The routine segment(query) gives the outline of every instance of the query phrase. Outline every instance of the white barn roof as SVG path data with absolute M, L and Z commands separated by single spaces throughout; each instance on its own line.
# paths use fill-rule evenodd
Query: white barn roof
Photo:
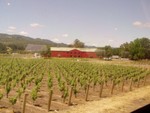
M 63 47 L 51 47 L 51 51 L 70 51 L 75 49 L 83 52 L 96 52 L 97 48 L 77 48 Z

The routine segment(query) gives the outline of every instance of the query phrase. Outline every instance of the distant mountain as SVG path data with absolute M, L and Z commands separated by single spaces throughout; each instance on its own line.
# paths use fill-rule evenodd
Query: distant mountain
M 24 48 L 29 44 L 33 44 L 48 45 L 53 46 L 66 47 L 67 45 L 68 44 L 60 43 L 56 43 L 47 39 L 43 39 L 37 38 L 35 39 L 30 37 L 19 35 L 12 35 L 4 34 L 0 33 L 0 43 L 4 44 L 5 45 L 20 45 L 24 47 Z

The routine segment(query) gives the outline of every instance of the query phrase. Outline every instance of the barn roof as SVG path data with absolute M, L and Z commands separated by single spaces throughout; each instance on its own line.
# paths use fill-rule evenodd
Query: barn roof
M 47 45 L 42 45 L 32 44 L 28 44 L 25 50 L 28 51 L 32 52 L 39 51 L 43 51 L 47 49 L 46 46 Z
M 65 51 L 78 50 L 84 52 L 96 52 L 97 48 L 77 48 L 63 47 L 51 47 L 51 51 Z

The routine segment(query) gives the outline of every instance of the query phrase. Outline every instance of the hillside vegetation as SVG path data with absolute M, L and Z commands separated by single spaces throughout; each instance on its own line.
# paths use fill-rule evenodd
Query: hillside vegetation
M 2 51 L 5 46 L 9 46 L 10 47 L 14 50 L 24 50 L 28 43 L 29 44 L 37 44 L 44 45 L 55 46 L 59 46 L 63 47 L 68 45 L 61 43 L 56 43 L 52 41 L 45 39 L 36 38 L 36 39 L 30 37 L 18 35 L 12 35 L 4 34 L 0 34 L 0 47 L 1 47 L 0 51 Z

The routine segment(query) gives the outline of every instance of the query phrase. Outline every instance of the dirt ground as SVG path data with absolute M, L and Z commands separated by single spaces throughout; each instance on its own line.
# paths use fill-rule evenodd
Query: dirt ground
M 57 113 L 129 113 L 134 110 L 145 105 L 150 104 L 150 86 L 146 86 L 135 90 L 131 92 L 123 93 L 110 97 L 101 99 L 102 100 L 96 101 L 88 102 L 82 105 L 75 106 L 71 107 L 67 110 L 65 110 Z
M 134 91 L 124 93 L 120 93 L 116 95 L 111 96 L 113 97 L 101 98 L 100 100 L 96 101 L 91 101 L 81 104 L 75 106 L 71 106 L 66 109 L 58 111 L 58 110 L 49 111 L 49 113 L 129 113 L 134 110 L 139 108 L 150 103 L 150 86 L 146 86 L 138 89 L 132 90 Z M 27 104 L 26 111 L 27 109 L 27 113 L 33 113 L 31 112 L 40 113 L 48 113 L 47 110 L 40 107 L 37 107 L 30 104 Z M 9 108 L 2 108 L 0 109 L 0 113 L 14 113 L 10 106 Z M 0 103 L 1 107 L 0 105 L 1 108 L 3 104 L 1 103 Z M 18 112 L 16 111 L 16 113 L 20 113 Z M 5 101 L 4 103 L 6 104 Z

